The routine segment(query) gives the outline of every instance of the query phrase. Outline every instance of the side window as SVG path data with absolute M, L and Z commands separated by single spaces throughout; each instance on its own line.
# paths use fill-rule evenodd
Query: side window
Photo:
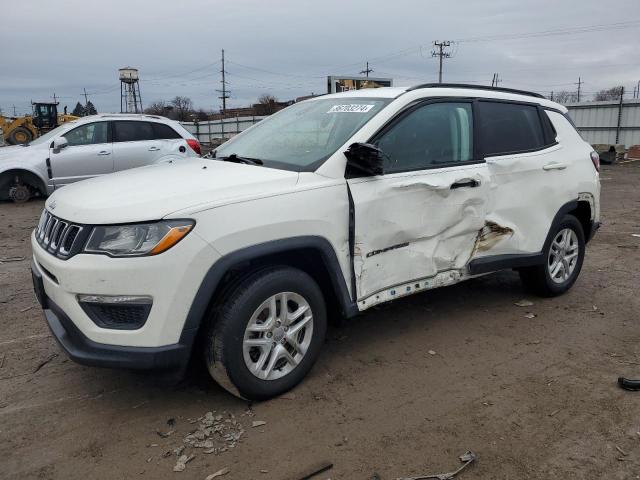
M 64 136 L 67 141 L 69 146 L 76 146 L 96 144 L 107 143 L 108 141 L 108 122 L 97 122 L 80 126 L 68 132 Z
M 540 149 L 546 146 L 542 127 L 537 107 L 530 105 L 484 101 L 480 101 L 478 119 L 481 142 L 484 156 L 491 156 Z
M 442 103 L 434 103 L 419 107 L 403 117 L 381 136 L 375 143 L 385 154 L 385 172 L 393 172 L 424 169 L 473 160 L 473 119 L 471 103 Z
M 176 139 L 183 138 L 174 130 L 169 126 L 165 124 L 157 123 L 153 122 L 155 123 L 151 123 L 154 134 L 154 139 Z
M 114 142 L 126 142 L 135 141 L 152 140 L 155 138 L 152 124 L 148 122 L 138 121 L 130 121 L 118 120 L 113 122 L 114 128 Z

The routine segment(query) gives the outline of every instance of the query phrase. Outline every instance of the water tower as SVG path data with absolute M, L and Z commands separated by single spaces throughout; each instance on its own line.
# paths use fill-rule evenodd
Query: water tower
M 138 69 L 129 67 L 119 68 L 119 77 L 121 84 L 121 113 L 143 113 L 139 83 L 139 78 Z

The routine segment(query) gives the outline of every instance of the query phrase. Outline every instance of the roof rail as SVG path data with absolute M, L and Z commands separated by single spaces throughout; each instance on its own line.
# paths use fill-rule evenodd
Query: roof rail
M 523 90 L 501 87 L 495 87 L 483 85 L 464 84 L 446 83 L 427 83 L 411 87 L 406 91 L 411 91 L 424 88 L 457 88 L 470 89 L 494 91 L 500 92 L 517 94 L 536 97 L 539 98 L 545 98 L 544 96 L 538 93 Z

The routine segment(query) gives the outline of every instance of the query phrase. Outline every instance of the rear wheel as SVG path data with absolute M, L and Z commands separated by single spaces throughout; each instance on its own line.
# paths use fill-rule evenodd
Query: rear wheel
M 31 132 L 27 128 L 21 127 L 17 127 L 9 134 L 8 138 L 9 142 L 15 145 L 22 144 L 27 144 L 33 140 L 33 136 Z
M 282 394 L 295 386 L 306 376 L 318 357 L 326 332 L 326 308 L 322 293 L 316 282 L 303 271 L 288 267 L 274 267 L 259 271 L 245 278 L 227 292 L 220 306 L 216 308 L 211 316 L 205 338 L 205 358 L 210 374 L 219 384 L 232 393 L 251 400 L 263 400 Z
M 520 275 L 525 286 L 541 296 L 555 296 L 567 292 L 575 282 L 580 272 L 584 258 L 585 250 L 585 241 L 583 229 L 581 224 L 573 215 L 566 215 L 556 229 L 551 241 L 543 253 L 545 260 L 545 264 L 520 269 Z

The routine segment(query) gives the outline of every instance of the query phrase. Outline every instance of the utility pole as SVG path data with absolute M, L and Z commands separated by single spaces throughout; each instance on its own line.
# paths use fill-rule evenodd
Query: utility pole
M 85 107 L 87 107 L 88 103 L 88 99 L 86 89 L 87 88 L 83 88 L 84 94 L 83 94 L 85 98 Z
M 360 74 L 365 74 L 367 78 L 369 77 L 369 73 L 371 73 L 375 70 L 369 68 L 369 63 L 367 60 L 366 65 L 366 69 L 362 71 L 360 71 Z
M 13 109 L 13 116 L 16 117 L 17 117 L 16 108 L 16 106 L 14 105 L 12 105 Z
M 499 73 L 494 73 L 491 86 L 494 87 L 498 87 L 498 84 L 503 80 L 499 78 Z
M 222 95 L 217 98 L 222 99 L 222 113 L 225 114 L 226 112 L 226 100 L 230 97 L 230 93 L 227 89 L 227 82 L 225 77 L 226 73 L 225 66 L 225 54 L 224 49 L 222 49 L 221 66 L 221 80 L 220 82 L 222 86 L 221 90 L 216 90 Z
M 451 52 L 445 52 L 444 49 L 451 46 L 451 41 L 433 41 L 434 49 L 432 52 L 432 57 L 439 57 L 439 82 L 437 83 L 442 83 L 442 79 L 443 61 L 444 58 L 451 58 Z
M 57 103 L 57 99 L 55 91 L 53 95 L 54 103 Z
M 618 144 L 620 135 L 621 128 L 622 114 L 623 104 L 624 90 L 624 86 L 622 86 L 620 90 L 620 94 L 618 110 L 618 114 L 616 132 L 615 143 Z
M 577 83 L 576 84 L 578 88 L 577 89 L 577 102 L 580 102 L 581 90 L 581 86 L 584 82 L 581 81 L 581 77 L 579 77 L 579 79 Z

